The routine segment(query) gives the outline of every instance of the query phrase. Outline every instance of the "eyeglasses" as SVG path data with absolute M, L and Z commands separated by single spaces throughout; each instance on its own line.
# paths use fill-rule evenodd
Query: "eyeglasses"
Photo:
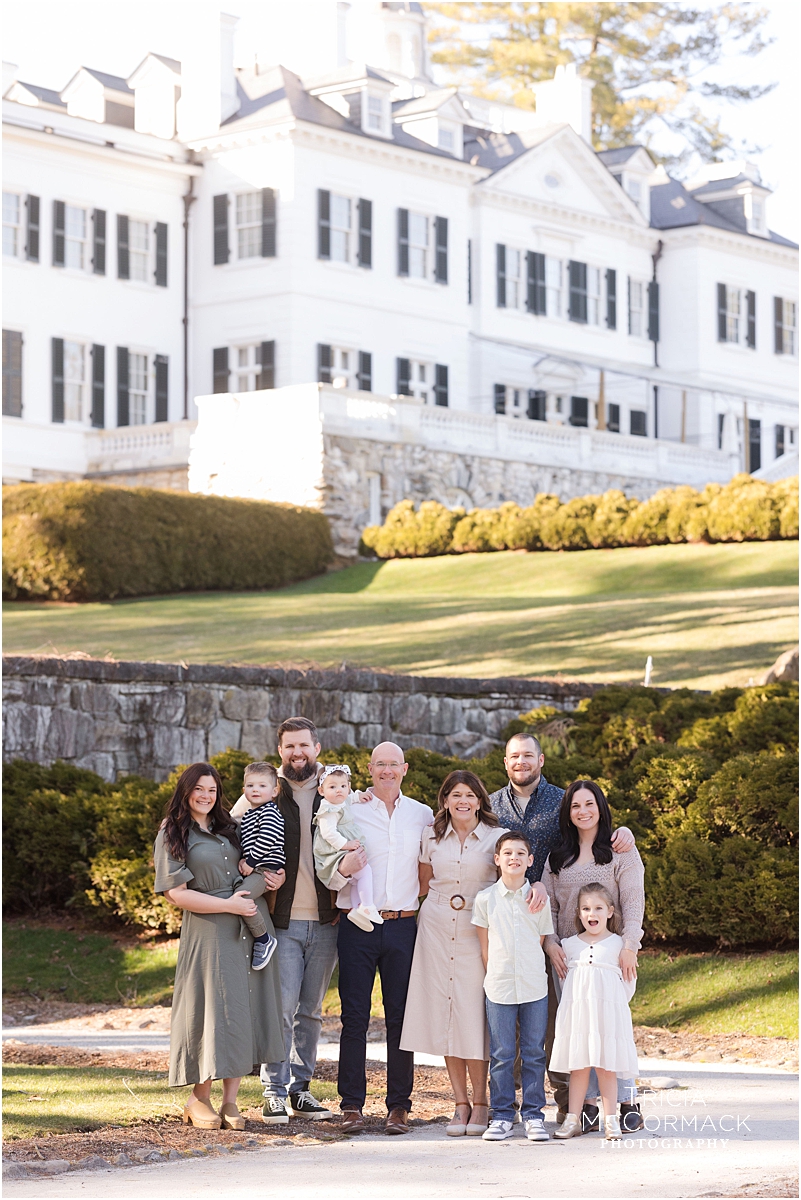
M 386 769 L 400 769 L 405 763 L 393 762 L 387 762 L 379 761 L 377 762 L 373 762 L 369 765 L 373 768 L 379 770 Z

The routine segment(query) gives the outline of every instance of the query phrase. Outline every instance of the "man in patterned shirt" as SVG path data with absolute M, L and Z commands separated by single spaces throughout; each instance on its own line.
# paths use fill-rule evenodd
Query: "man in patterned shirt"
M 548 855 L 560 842 L 559 812 L 564 790 L 548 782 L 541 773 L 545 760 L 539 741 L 533 734 L 522 732 L 511 736 L 506 745 L 504 763 L 509 781 L 506 786 L 491 794 L 490 800 L 501 827 L 526 834 L 530 842 L 534 861 L 526 876 L 532 884 L 540 880 Z M 568 1103 L 568 1076 L 547 1071 L 558 1108 L 557 1122 L 561 1123 L 566 1115 Z M 554 1036 L 557 1002 L 553 981 L 552 965 L 548 959 L 548 1023 L 545 1047 L 549 1062 Z M 627 828 L 621 827 L 612 834 L 612 846 L 616 852 L 628 852 L 635 844 L 634 836 Z

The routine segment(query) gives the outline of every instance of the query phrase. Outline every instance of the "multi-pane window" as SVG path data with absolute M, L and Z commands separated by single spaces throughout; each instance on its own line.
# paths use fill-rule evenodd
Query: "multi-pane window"
M 528 416 L 529 412 L 529 393 L 527 389 L 517 388 L 500 384 L 495 386 L 494 399 L 494 409 L 497 414 L 520 418 Z
M 146 355 L 132 352 L 129 356 L 129 419 L 131 425 L 143 425 L 147 421 L 148 360 Z
M 332 386 L 336 388 L 349 388 L 358 386 L 354 382 L 354 376 L 358 366 L 356 352 L 344 348 L 331 346 L 331 376 Z
M 798 349 L 797 334 L 797 303 L 783 298 L 781 302 L 781 350 L 783 354 L 795 355 Z
M 562 289 L 562 261 L 551 257 L 546 257 L 545 269 L 546 283 L 546 303 L 547 315 L 551 317 L 561 317 L 563 312 Z
M 381 132 L 383 128 L 383 102 L 381 97 L 368 94 L 367 103 L 367 129 Z
M 3 192 L 3 256 L 17 257 L 20 251 L 21 237 L 21 198 L 18 194 Z
M 351 241 L 352 205 L 351 199 L 331 192 L 330 201 L 330 256 L 333 261 L 350 262 L 352 249 Z
M 86 360 L 85 346 L 81 343 L 64 340 L 64 420 L 79 422 L 84 419 L 85 408 Z
M 239 346 L 234 349 L 235 362 L 236 392 L 242 392 L 259 390 L 258 381 L 261 370 L 261 344 L 253 345 Z
M 439 128 L 438 133 L 438 148 L 453 153 L 455 149 L 455 134 L 453 130 Z
M 629 279 L 629 334 L 639 337 L 644 336 L 645 328 L 644 296 L 645 288 L 643 282 Z
M 589 324 L 594 325 L 600 324 L 601 308 L 601 270 L 588 265 L 587 270 L 587 319 Z
M 523 306 L 525 297 L 525 253 L 507 246 L 506 251 L 506 305 L 510 308 L 518 308 Z
M 129 279 L 149 282 L 149 264 L 150 252 L 149 229 L 148 222 L 129 219 Z
M 263 203 L 261 190 L 236 195 L 237 256 L 241 259 L 262 256 L 262 217 Z
M 435 379 L 435 373 L 433 364 L 417 360 L 410 360 L 409 394 L 421 400 L 425 403 L 434 403 L 433 390 Z
M 65 240 L 64 261 L 67 268 L 84 269 L 87 264 L 87 214 L 85 209 L 69 205 L 65 205 Z
M 741 340 L 741 293 L 739 288 L 726 286 L 726 341 L 737 343 Z
M 409 211 L 408 217 L 409 239 L 409 276 L 427 279 L 429 233 L 429 220 L 427 216 Z

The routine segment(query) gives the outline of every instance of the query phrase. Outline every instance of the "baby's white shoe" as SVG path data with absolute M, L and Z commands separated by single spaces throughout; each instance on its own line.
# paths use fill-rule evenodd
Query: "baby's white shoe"
M 376 924 L 383 924 L 384 920 L 375 906 L 362 906 L 361 910 L 366 913 L 370 921 Z
M 347 914 L 348 920 L 361 929 L 366 932 L 372 932 L 374 927 L 367 910 L 363 905 L 350 910 Z

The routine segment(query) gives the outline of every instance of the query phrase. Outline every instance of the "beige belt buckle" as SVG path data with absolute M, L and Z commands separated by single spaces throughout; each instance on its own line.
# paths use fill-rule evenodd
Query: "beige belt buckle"
M 466 898 L 460 894 L 455 894 L 450 899 L 450 906 L 456 911 L 462 911 L 466 906 Z M 459 901 L 462 903 L 455 903 L 455 901 Z

